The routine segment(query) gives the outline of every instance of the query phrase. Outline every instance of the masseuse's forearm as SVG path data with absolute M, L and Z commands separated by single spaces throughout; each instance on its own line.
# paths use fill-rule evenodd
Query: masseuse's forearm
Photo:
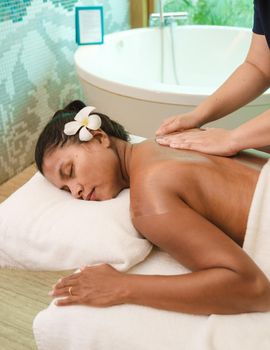
M 215 268 L 182 275 L 168 276 L 150 275 L 126 275 L 125 282 L 127 291 L 125 303 L 143 305 L 166 310 L 195 314 L 231 314 L 255 311 L 265 311 L 265 309 L 270 308 L 270 287 L 266 295 L 260 295 L 259 289 L 254 291 L 254 283 L 250 281 L 244 281 L 242 277 L 235 272 L 224 268 Z
M 220 118 L 229 114 L 253 100 L 265 91 L 269 86 L 269 81 L 257 67 L 247 61 L 246 61 L 237 68 L 234 72 L 223 84 L 216 92 L 200 104 L 194 111 L 200 125 L 202 125 L 206 123 Z
M 232 138 L 232 142 L 235 149 L 239 151 L 244 149 L 251 148 L 260 149 L 266 146 L 270 146 L 270 109 L 269 109 L 262 114 L 231 131 Z M 267 147 L 262 150 L 269 152 L 269 148 L 268 150 Z

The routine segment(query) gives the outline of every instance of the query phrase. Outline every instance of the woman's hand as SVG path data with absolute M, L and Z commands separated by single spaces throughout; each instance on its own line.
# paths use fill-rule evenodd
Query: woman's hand
M 56 306 L 64 306 L 68 305 L 81 304 L 98 307 L 112 306 L 113 305 L 122 304 L 125 296 L 125 288 L 123 283 L 121 283 L 124 279 L 124 274 L 119 272 L 109 265 L 107 264 L 100 264 L 102 265 L 91 266 L 82 268 L 80 272 L 72 274 L 66 277 L 62 278 L 53 286 L 53 290 L 48 294 L 54 297 L 64 297 L 56 301 Z
M 192 112 L 176 116 L 168 117 L 170 118 L 165 119 L 159 128 L 156 132 L 156 135 L 159 136 L 168 134 L 176 132 L 180 132 L 188 129 L 197 128 L 201 126 L 201 124 L 197 119 L 194 111 Z
M 227 156 L 231 156 L 235 154 L 239 151 L 236 147 L 233 141 L 233 134 L 231 130 L 227 130 L 218 128 L 208 128 L 203 130 L 200 129 L 188 131 L 180 133 L 162 136 L 163 137 L 157 137 L 156 140 L 159 144 L 169 146 L 173 148 L 184 149 L 192 150 L 202 152 L 214 155 Z

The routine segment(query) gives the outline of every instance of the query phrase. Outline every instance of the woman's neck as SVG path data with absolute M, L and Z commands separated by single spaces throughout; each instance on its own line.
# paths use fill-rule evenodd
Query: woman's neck
M 121 173 L 124 186 L 125 187 L 129 187 L 130 183 L 130 165 L 132 154 L 133 149 L 133 145 L 126 141 L 116 138 L 113 137 L 113 142 L 115 149 L 117 155 L 119 160 Z

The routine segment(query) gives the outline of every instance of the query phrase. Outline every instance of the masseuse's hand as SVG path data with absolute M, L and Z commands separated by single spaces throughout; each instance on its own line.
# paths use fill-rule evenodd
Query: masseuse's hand
M 165 119 L 156 132 L 156 136 L 160 136 L 172 133 L 179 132 L 190 129 L 195 128 L 197 128 L 201 126 L 201 124 L 198 119 L 198 117 L 195 113 L 194 111 L 188 113 L 176 116 L 168 117 L 170 118 Z
M 125 293 L 124 287 L 122 282 L 124 275 L 123 273 L 119 272 L 109 265 L 105 264 L 91 266 L 82 268 L 81 271 L 62 278 L 53 286 L 53 290 L 48 294 L 54 297 L 62 297 L 56 301 L 56 306 L 63 306 L 77 304 L 81 304 L 98 307 L 112 306 L 113 305 L 122 304 L 123 297 Z
M 192 150 L 206 153 L 214 155 L 227 156 L 231 156 L 237 153 L 240 150 L 237 150 L 233 142 L 233 131 L 217 128 L 208 128 L 206 129 L 200 129 L 192 130 L 174 134 L 165 135 L 161 137 L 157 137 L 156 140 L 159 144 L 169 146 L 173 148 L 182 149 Z

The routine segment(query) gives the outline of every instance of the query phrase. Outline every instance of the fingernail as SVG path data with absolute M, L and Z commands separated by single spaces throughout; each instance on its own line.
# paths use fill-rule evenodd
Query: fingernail
M 47 294 L 50 296 L 52 296 L 53 295 L 53 291 L 51 291 Z
M 160 129 L 156 131 L 156 135 L 162 135 L 164 133 L 165 129 L 164 128 L 160 128 Z

